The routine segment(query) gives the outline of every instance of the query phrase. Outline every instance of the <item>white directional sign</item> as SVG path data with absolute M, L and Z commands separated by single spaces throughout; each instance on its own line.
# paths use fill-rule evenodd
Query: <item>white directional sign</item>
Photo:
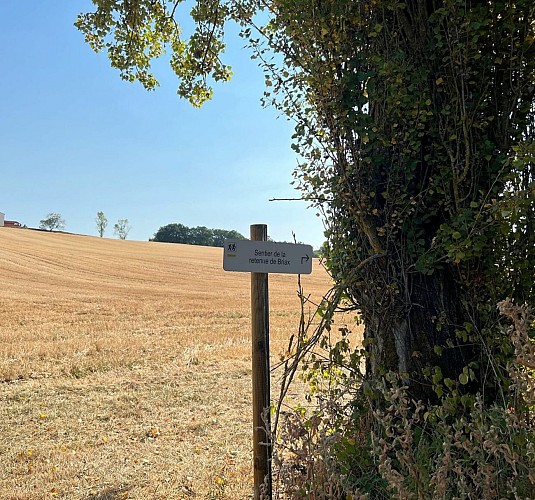
M 313 250 L 311 245 L 244 240 L 227 240 L 225 243 L 223 265 L 224 270 L 229 271 L 266 273 L 311 274 Z

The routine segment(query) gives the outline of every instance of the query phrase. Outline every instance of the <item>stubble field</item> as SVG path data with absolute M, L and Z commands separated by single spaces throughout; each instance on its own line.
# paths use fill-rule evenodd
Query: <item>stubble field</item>
M 144 242 L 134 242 L 0 227 L 0 498 L 5 500 L 58 498 L 95 500 L 114 499 L 249 499 L 252 492 L 250 296 L 250 276 L 246 273 L 227 273 L 222 270 L 222 249 Z M 300 315 L 296 275 L 270 275 L 270 341 L 273 361 L 285 350 L 290 335 L 296 332 Z M 328 276 L 315 259 L 312 275 L 301 277 L 305 291 L 318 300 L 331 288 Z M 275 394 L 278 374 L 274 372 L 272 386 Z

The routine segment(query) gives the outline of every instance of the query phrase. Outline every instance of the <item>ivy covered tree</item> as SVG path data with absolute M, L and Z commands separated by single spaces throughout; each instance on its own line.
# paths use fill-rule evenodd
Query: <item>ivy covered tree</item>
M 369 373 L 398 372 L 410 386 L 413 397 L 428 399 L 442 393 L 444 379 L 465 392 L 484 388 L 487 398 L 501 397 L 502 373 L 510 349 L 507 338 L 500 334 L 497 301 L 510 296 L 519 302 L 534 303 L 531 270 L 535 264 L 533 221 L 533 105 L 534 85 L 533 2 L 493 2 L 464 0 L 443 2 L 322 2 L 300 12 L 282 8 L 269 26 L 270 41 L 284 52 L 291 75 L 277 78 L 275 92 L 284 93 L 282 107 L 299 115 L 295 149 L 308 159 L 297 174 L 301 187 L 311 199 L 327 200 L 331 272 L 364 320 Z
M 336 284 L 335 302 L 342 300 L 359 314 L 364 324 L 366 377 L 380 379 L 393 372 L 406 387 L 411 398 L 431 404 L 447 397 L 452 411 L 471 411 L 479 394 L 485 404 L 517 405 L 508 391 L 513 387 L 507 367 L 515 351 L 496 304 L 509 297 L 517 305 L 535 306 L 535 146 L 533 140 L 535 121 L 535 29 L 533 0 L 207 0 L 194 2 L 191 14 L 197 28 L 188 40 L 180 38 L 181 1 L 149 0 L 111 2 L 95 0 L 96 12 L 80 16 L 77 24 L 95 50 L 107 49 L 112 63 L 126 80 L 138 80 L 149 89 L 158 84 L 150 72 L 150 61 L 167 46 L 172 49 L 171 64 L 180 81 L 179 94 L 198 106 L 212 95 L 211 81 L 228 80 L 231 71 L 222 61 L 226 22 L 235 21 L 266 74 L 265 103 L 278 107 L 296 122 L 293 147 L 303 160 L 294 175 L 304 197 L 324 212 L 328 231 L 328 266 Z

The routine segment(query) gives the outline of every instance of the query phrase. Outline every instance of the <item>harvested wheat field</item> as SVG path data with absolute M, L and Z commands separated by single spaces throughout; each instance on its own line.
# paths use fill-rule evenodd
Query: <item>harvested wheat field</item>
M 0 499 L 190 499 L 249 499 L 252 490 L 250 296 L 250 276 L 246 273 L 229 273 L 222 271 L 222 249 L 146 242 L 135 242 L 21 229 L 0 228 Z M 300 315 L 296 275 L 270 275 L 271 353 L 274 360 L 284 351 L 290 335 L 296 332 Z M 327 274 L 315 260 L 313 274 L 301 277 L 304 290 L 318 300 L 331 287 Z M 278 375 L 274 372 L 272 386 L 275 395 Z

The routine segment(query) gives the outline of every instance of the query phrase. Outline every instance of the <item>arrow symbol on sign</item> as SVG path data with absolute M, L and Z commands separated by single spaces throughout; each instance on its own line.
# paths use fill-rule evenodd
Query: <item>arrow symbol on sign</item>
M 307 255 L 306 256 L 302 256 L 301 259 L 301 264 L 305 263 L 303 262 L 308 262 L 308 261 L 310 258 L 307 253 Z

